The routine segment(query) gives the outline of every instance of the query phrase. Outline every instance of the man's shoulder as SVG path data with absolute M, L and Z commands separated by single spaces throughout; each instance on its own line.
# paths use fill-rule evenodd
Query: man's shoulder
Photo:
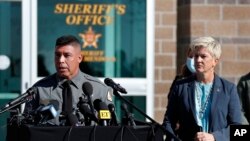
M 100 99 L 108 104 L 111 102 L 112 102 L 112 97 L 113 93 L 112 88 L 104 84 L 101 80 L 96 77 L 92 76 L 88 74 L 86 74 L 82 72 L 82 74 L 85 80 L 84 81 L 90 82 L 94 89 L 93 90 L 94 97 L 92 98 L 96 99 Z
M 246 74 L 242 76 L 241 75 L 240 81 L 250 81 L 250 73 L 248 73 Z
M 56 82 L 56 74 L 51 74 L 53 75 L 48 76 L 37 81 L 33 86 L 40 87 L 38 86 L 47 87 L 53 86 Z
M 106 87 L 106 85 L 99 79 L 98 78 L 85 73 L 81 72 L 84 78 L 92 84 L 94 85 L 98 85 L 104 87 Z

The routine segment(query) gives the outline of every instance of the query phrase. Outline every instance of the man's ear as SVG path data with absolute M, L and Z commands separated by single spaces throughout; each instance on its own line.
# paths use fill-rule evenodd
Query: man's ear
M 79 63 L 81 63 L 83 59 L 83 55 L 81 53 L 78 58 L 79 58 Z

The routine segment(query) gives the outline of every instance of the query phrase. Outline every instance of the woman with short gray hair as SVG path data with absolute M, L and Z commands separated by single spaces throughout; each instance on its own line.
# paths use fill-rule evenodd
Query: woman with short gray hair
M 179 81 L 175 85 L 170 95 L 166 113 L 164 119 L 163 124 L 168 131 L 173 134 L 177 121 L 179 124 L 179 131 L 177 137 L 184 141 L 229 141 L 229 125 L 236 124 L 241 124 L 241 108 L 239 98 L 236 87 L 234 84 L 218 76 L 215 72 L 215 68 L 219 61 L 221 54 L 221 46 L 218 41 L 211 37 L 200 37 L 192 41 L 191 45 L 194 55 L 194 59 L 196 72 L 195 75 Z M 169 135 L 166 140 L 171 138 Z

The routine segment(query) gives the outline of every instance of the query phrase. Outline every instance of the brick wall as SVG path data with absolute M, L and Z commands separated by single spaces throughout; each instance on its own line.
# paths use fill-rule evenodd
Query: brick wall
M 177 18 L 176 13 L 177 15 L 176 8 L 176 0 L 155 0 L 155 96 L 154 117 L 158 122 L 162 122 L 165 109 L 166 109 L 167 100 L 167 96 L 168 90 L 176 74 L 176 28 Z
M 250 0 L 156 0 L 155 3 L 155 104 L 154 117 L 158 122 L 162 122 L 167 103 L 167 95 L 171 84 L 182 63 L 185 61 L 185 52 L 189 43 L 195 38 L 201 36 L 214 36 L 222 45 L 222 57 L 216 69 L 217 74 L 234 83 L 237 84 L 239 77 L 250 71 Z

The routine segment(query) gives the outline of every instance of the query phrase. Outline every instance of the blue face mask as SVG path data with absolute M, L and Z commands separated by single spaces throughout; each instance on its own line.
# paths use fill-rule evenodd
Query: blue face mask
M 189 70 L 193 73 L 197 72 L 196 71 L 194 64 L 194 58 L 191 58 L 187 57 L 186 61 L 186 65 Z

